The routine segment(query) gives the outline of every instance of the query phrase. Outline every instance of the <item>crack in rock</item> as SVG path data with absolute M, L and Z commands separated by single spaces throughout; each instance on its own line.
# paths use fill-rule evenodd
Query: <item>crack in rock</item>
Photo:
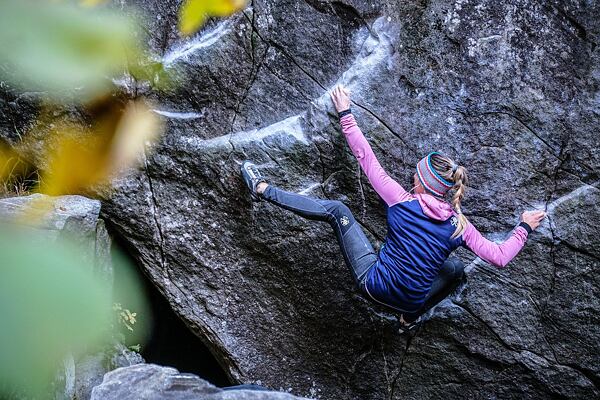
M 575 366 L 574 364 L 567 364 L 561 363 L 557 360 L 556 355 L 551 345 L 550 348 L 555 359 L 553 360 L 549 359 L 544 355 L 526 348 L 519 348 L 512 345 L 505 341 L 484 319 L 479 316 L 464 303 L 461 303 L 451 300 L 453 304 L 462 309 L 473 318 L 480 323 L 491 333 L 498 343 L 502 345 L 504 348 L 512 353 L 521 355 L 524 353 L 530 353 L 542 359 L 550 365 L 568 368 L 583 376 L 586 380 L 590 382 L 595 389 L 600 389 L 598 383 L 600 380 L 595 374 L 579 366 Z M 515 358 L 518 362 L 523 363 L 519 358 Z

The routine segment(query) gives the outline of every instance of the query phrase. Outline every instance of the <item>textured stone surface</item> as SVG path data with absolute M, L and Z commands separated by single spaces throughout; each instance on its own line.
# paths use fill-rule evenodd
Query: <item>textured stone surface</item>
M 186 373 L 179 373 L 176 369 L 150 364 L 139 364 L 123 368 L 119 368 L 106 374 L 102 383 L 94 388 L 90 400 L 160 400 L 164 399 L 173 400 L 193 400 L 197 399 L 210 400 L 300 400 L 301 398 L 285 393 L 258 390 L 221 390 L 208 382 L 192 374 Z
M 156 101 L 156 110 L 167 120 L 168 132 L 141 169 L 118 181 L 115 196 L 103 205 L 103 215 L 135 252 L 135 257 L 184 321 L 206 342 L 234 380 L 285 389 L 306 397 L 346 399 L 531 398 L 579 398 L 600 396 L 600 328 L 598 220 L 600 148 L 600 4 L 596 1 L 335 1 L 253 0 L 243 13 L 211 24 L 185 44 L 174 35 L 176 2 L 138 0 L 148 13 L 149 41 L 178 74 L 183 86 L 164 95 L 138 89 Z M 501 240 L 517 222 L 520 211 L 535 207 L 548 210 L 549 219 L 512 264 L 500 271 L 463 252 L 459 254 L 469 265 L 467 283 L 456 297 L 443 303 L 411 341 L 394 333 L 394 318 L 366 301 L 356 293 L 328 226 L 305 221 L 267 204 L 251 204 L 237 173 L 240 160 L 254 158 L 272 182 L 286 189 L 346 201 L 376 242 L 385 236 L 384 209 L 346 147 L 326 91 L 339 81 L 352 90 L 355 116 L 390 174 L 409 186 L 415 162 L 432 149 L 447 152 L 468 168 L 472 184 L 463 208 L 472 222 L 490 238 Z M 6 139 L 15 134 L 1 124 Z
M 137 353 L 130 350 L 121 343 L 115 342 L 111 346 L 107 346 L 105 351 L 94 354 L 87 355 L 82 357 L 72 364 L 72 370 L 68 371 L 72 376 L 73 384 L 73 392 L 65 398 L 77 400 L 84 399 L 90 399 L 94 387 L 101 384 L 106 373 L 120 367 L 126 367 L 137 364 L 144 363 L 144 359 Z M 65 396 L 59 399 L 64 400 Z

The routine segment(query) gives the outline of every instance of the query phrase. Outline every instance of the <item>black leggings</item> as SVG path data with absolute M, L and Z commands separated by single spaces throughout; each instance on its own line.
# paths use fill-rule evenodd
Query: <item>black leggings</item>
M 307 219 L 328 222 L 334 231 L 346 264 L 350 270 L 360 290 L 363 291 L 362 281 L 367 272 L 377 260 L 377 254 L 360 226 L 356 221 L 348 207 L 338 200 L 327 200 L 314 198 L 284 191 L 269 185 L 261 196 L 272 203 Z M 462 278 L 464 266 L 460 261 L 454 258 L 449 258 L 442 267 L 439 274 L 433 282 L 429 293 L 422 308 L 416 312 L 403 314 L 406 321 L 412 321 L 445 298 L 457 287 Z
M 461 261 L 454 257 L 450 257 L 443 264 L 438 275 L 432 283 L 431 289 L 425 299 L 423 306 L 417 311 L 413 313 L 404 313 L 404 321 L 411 322 L 413 321 L 443 300 L 455 290 L 461 282 L 463 277 L 465 265 Z
M 294 213 L 308 219 L 327 222 L 332 226 L 343 254 L 346 264 L 349 268 L 358 285 L 368 270 L 377 260 L 377 254 L 360 226 L 356 221 L 348 207 L 339 201 L 318 199 L 284 191 L 269 185 L 262 195 L 268 201 Z

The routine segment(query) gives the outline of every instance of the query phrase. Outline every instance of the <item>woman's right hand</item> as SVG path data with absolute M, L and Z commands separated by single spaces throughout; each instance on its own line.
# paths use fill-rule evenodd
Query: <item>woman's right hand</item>
M 350 92 L 345 88 L 341 85 L 337 85 L 330 93 L 331 98 L 333 102 L 337 112 L 345 111 L 350 108 Z
M 544 211 L 536 210 L 534 211 L 526 211 L 522 214 L 521 219 L 522 222 L 524 222 L 530 226 L 532 230 L 535 230 L 540 224 L 542 220 L 546 217 L 546 213 Z

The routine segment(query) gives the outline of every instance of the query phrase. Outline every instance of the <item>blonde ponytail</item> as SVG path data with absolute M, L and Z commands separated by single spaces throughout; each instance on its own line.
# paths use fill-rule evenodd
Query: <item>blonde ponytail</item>
M 455 184 L 452 188 L 454 192 L 452 196 L 451 203 L 458 217 L 458 221 L 456 229 L 451 237 L 454 238 L 459 237 L 465 230 L 468 222 L 461 209 L 461 202 L 465 195 L 466 188 L 468 183 L 466 168 L 458 165 L 451 159 L 440 154 L 434 154 L 431 159 L 433 168 L 445 179 Z
M 461 202 L 465 194 L 467 181 L 466 169 L 459 165 L 453 175 L 453 180 L 452 180 L 455 184 L 453 190 L 455 190 L 451 202 L 458 216 L 458 222 L 457 227 L 455 231 L 452 236 L 452 238 L 456 238 L 462 234 L 466 228 L 467 224 L 467 220 L 462 211 L 461 206 Z

